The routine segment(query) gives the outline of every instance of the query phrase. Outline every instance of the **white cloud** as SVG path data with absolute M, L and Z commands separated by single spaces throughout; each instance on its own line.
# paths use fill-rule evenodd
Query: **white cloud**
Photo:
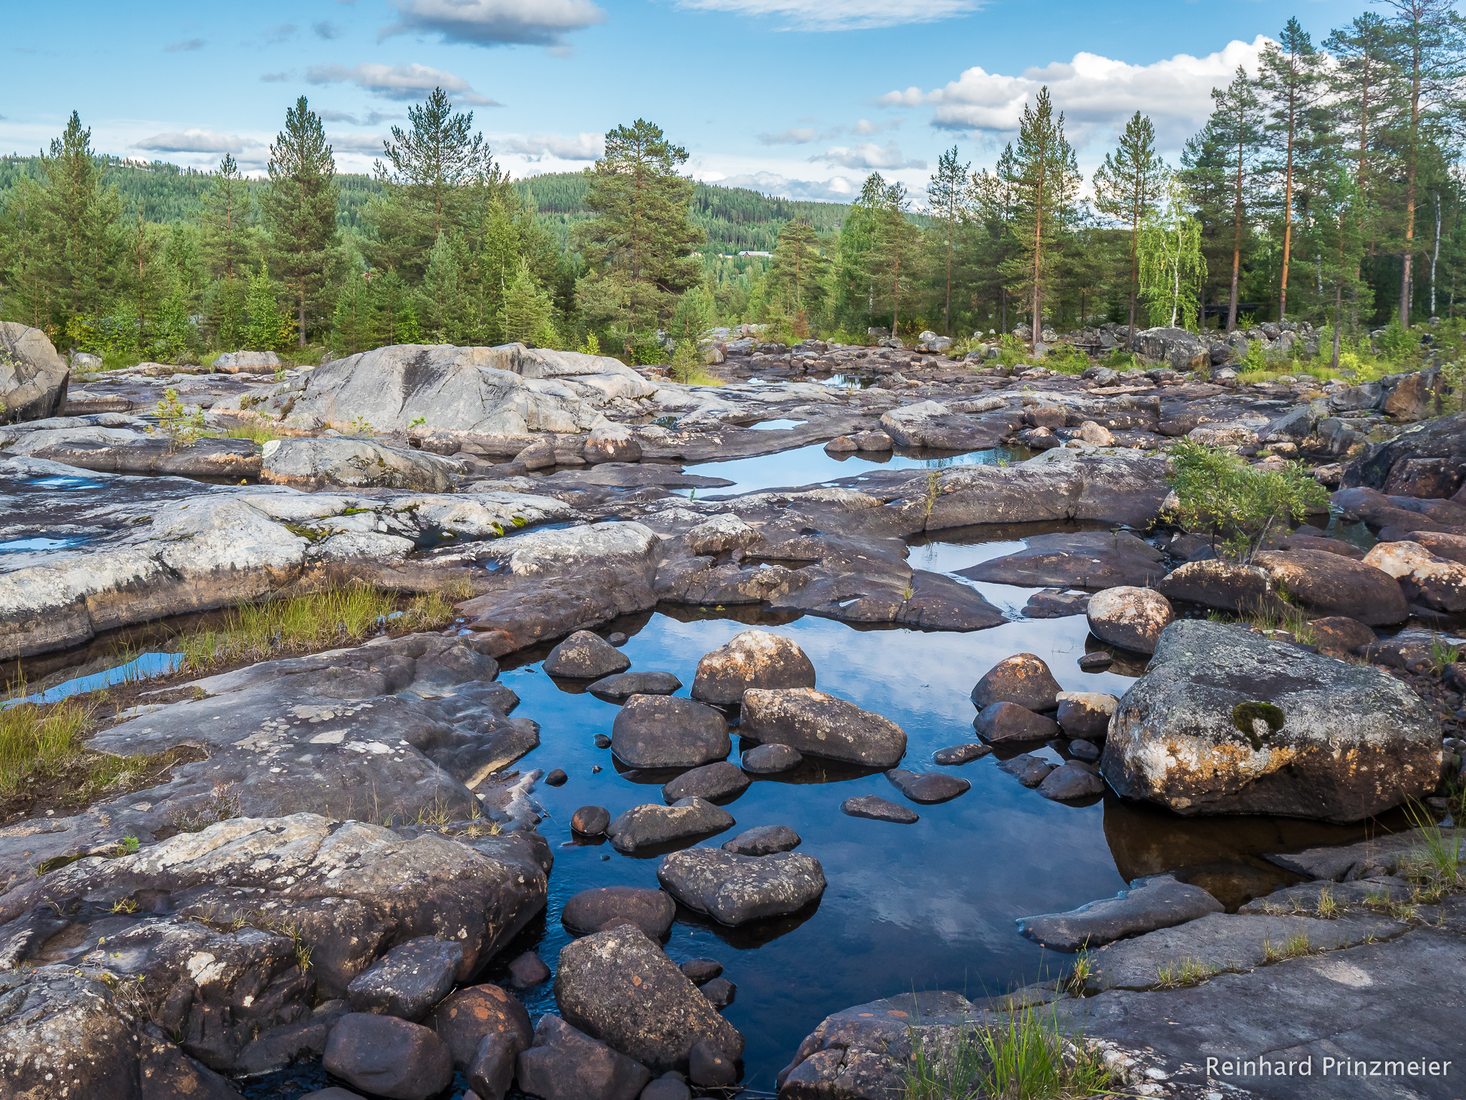
M 983 0 L 676 0 L 679 6 L 686 9 L 732 13 L 763 19 L 773 18 L 781 21 L 780 29 L 808 31 L 837 31 L 882 28 L 910 24 L 934 22 L 972 13 L 983 6 Z
M 383 30 L 382 37 L 411 32 L 433 33 L 446 41 L 485 46 L 517 44 L 561 46 L 566 34 L 605 22 L 606 14 L 593 0 L 397 0 L 399 20 Z
M 792 199 L 841 202 L 848 202 L 858 195 L 862 181 L 838 175 L 826 180 L 813 180 L 794 178 L 775 172 L 761 171 L 723 175 L 708 173 L 702 176 L 705 181 L 728 187 L 746 188 L 763 194 Z
M 598 160 L 604 152 L 604 136 L 597 133 L 584 132 L 572 135 L 558 135 L 554 134 L 534 135 L 509 134 L 490 137 L 490 143 L 496 154 L 507 154 L 522 158 L 526 163 L 537 163 L 547 160 L 567 162 L 585 162 Z
M 811 127 L 797 127 L 774 133 L 760 133 L 757 138 L 762 145 L 787 145 L 808 144 L 821 139 L 822 135 L 821 131 Z
M 389 99 L 410 100 L 422 97 L 438 86 L 460 101 L 481 106 L 500 106 L 497 102 L 475 92 L 467 80 L 450 72 L 419 64 L 391 66 L 373 63 L 364 63 L 351 67 L 340 65 L 315 65 L 306 70 L 306 80 L 313 84 L 351 83 L 369 92 Z
M 1211 88 L 1228 83 L 1239 64 L 1252 72 L 1267 38 L 1261 35 L 1251 42 L 1234 41 L 1204 57 L 1181 54 L 1146 64 L 1135 64 L 1081 51 L 1070 60 L 1028 69 L 1016 75 L 989 72 L 981 67 L 968 68 L 956 80 L 930 91 L 915 87 L 889 92 L 879 101 L 889 107 L 933 106 L 932 126 L 944 129 L 992 134 L 1016 132 L 1023 106 L 1045 85 L 1049 87 L 1056 109 L 1065 112 L 1070 140 L 1080 147 L 1093 142 L 1109 143 L 1127 118 L 1139 109 L 1155 122 L 1159 146 L 1172 155 L 1202 125 L 1212 109 Z
M 252 144 L 240 136 L 203 129 L 187 129 L 153 134 L 139 139 L 133 143 L 135 148 L 152 153 L 240 153 Z
M 193 52 L 204 48 L 207 42 L 203 39 L 195 37 L 166 44 L 163 48 L 165 52 Z
M 837 146 L 809 159 L 851 169 L 879 171 L 897 169 L 920 169 L 925 167 L 925 161 L 906 158 L 894 142 L 883 145 L 869 142 L 853 146 Z

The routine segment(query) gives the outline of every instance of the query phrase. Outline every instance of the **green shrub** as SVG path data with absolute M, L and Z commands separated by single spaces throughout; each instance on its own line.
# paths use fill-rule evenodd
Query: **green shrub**
M 1280 525 L 1301 522 L 1310 512 L 1328 509 L 1329 493 L 1311 477 L 1302 463 L 1290 463 L 1279 470 L 1258 470 L 1233 453 L 1183 440 L 1171 452 L 1173 472 L 1171 481 L 1177 500 L 1166 516 L 1185 530 L 1210 535 L 1213 547 L 1228 558 L 1248 562 Z
M 1042 364 L 1045 368 L 1064 374 L 1077 375 L 1088 369 L 1091 363 L 1087 353 L 1070 343 L 1057 343 L 1052 345 L 1043 359 Z
M 164 390 L 163 398 L 153 410 L 160 430 L 168 436 L 172 444 L 186 446 L 196 442 L 205 432 L 205 422 L 202 410 L 196 407 L 191 411 L 182 403 L 175 388 L 169 387 Z

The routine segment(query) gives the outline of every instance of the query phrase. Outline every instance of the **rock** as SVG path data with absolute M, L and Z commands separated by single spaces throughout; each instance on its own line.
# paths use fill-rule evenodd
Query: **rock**
M 742 734 L 764 743 L 786 744 L 804 754 L 875 768 L 888 768 L 898 763 L 906 749 L 906 734 L 896 723 L 843 700 L 809 688 L 749 689 L 743 697 Z
M 518 1056 L 517 1079 L 521 1091 L 544 1100 L 636 1100 L 652 1076 L 643 1065 L 576 1029 L 557 1016 L 544 1015 L 535 1030 L 533 1045 Z
M 628 669 L 631 662 L 622 652 L 597 635 L 581 629 L 572 634 L 553 648 L 544 662 L 544 671 L 553 676 L 570 679 L 596 680 Z
M 886 773 L 888 779 L 910 800 L 922 804 L 935 804 L 949 801 L 965 793 L 972 787 L 968 780 L 949 774 L 936 772 L 918 773 L 903 769 L 894 769 Z
M 978 713 L 973 725 L 979 735 L 992 744 L 1008 744 L 1047 740 L 1059 735 L 1060 727 L 1054 720 L 1012 702 L 996 702 L 990 704 Z
M 270 440 L 263 445 L 260 478 L 267 482 L 313 489 L 332 487 L 376 487 L 438 493 L 451 491 L 456 466 L 446 459 L 420 451 L 363 438 L 290 438 Z
M 639 1100 L 691 1100 L 692 1093 L 680 1075 L 669 1073 L 652 1081 L 641 1093 Z
M 428 1028 L 398 1018 L 354 1011 L 343 1016 L 331 1030 L 323 1058 L 326 1070 L 357 1088 L 389 1100 L 429 1100 L 447 1087 L 452 1080 L 453 1065 L 447 1046 Z
M 1102 672 L 1111 667 L 1114 661 L 1113 654 L 1103 650 L 1088 652 L 1079 658 L 1077 664 L 1082 671 L 1093 673 Z
M 592 465 L 609 462 L 635 463 L 641 458 L 642 448 L 629 430 L 621 425 L 607 424 L 593 429 L 587 436 L 583 452 L 586 462 Z
M 230 374 L 272 374 L 282 368 L 283 364 L 278 354 L 272 351 L 236 351 L 223 353 L 216 357 L 211 366 L 215 372 Z
M 867 795 L 850 797 L 841 804 L 841 811 L 849 816 L 911 825 L 919 820 L 919 815 L 908 807 L 878 796 Z
M 1102 763 L 1104 776 L 1121 796 L 1158 802 L 1181 814 L 1256 813 L 1354 822 L 1433 791 L 1440 774 L 1440 729 L 1424 704 L 1407 686 L 1378 669 L 1351 664 L 1260 637 L 1242 628 L 1200 621 L 1180 621 L 1166 628 L 1147 673 L 1126 692 L 1112 721 Z
M 612 751 L 621 762 L 632 768 L 690 768 L 725 759 L 731 750 L 726 718 L 716 709 L 689 699 L 667 696 L 636 695 L 627 701 L 615 718 L 612 729 Z
M 1003 771 L 1013 775 L 1026 787 L 1033 788 L 1040 786 L 1045 777 L 1054 769 L 1056 765 L 1034 755 L 1026 753 L 1011 759 L 1000 761 L 998 767 Z
M 717 977 L 723 972 L 723 965 L 715 960 L 706 958 L 690 960 L 679 965 L 681 970 L 696 984 L 700 985 Z
M 1070 590 L 1045 589 L 1031 596 L 1024 606 L 1023 612 L 1024 618 L 1035 619 L 1058 618 L 1083 613 L 1090 597 L 1090 593 Z
M 1451 498 L 1466 484 L 1466 411 L 1430 420 L 1402 431 L 1389 441 L 1371 446 L 1345 467 L 1341 479 L 1343 488 L 1366 486 L 1388 493 L 1429 498 Z
M 1033 653 L 1022 653 L 1002 660 L 984 675 L 977 683 L 971 693 L 972 702 L 980 711 L 995 703 L 1011 703 L 1032 711 L 1043 712 L 1055 710 L 1061 688 L 1045 662 Z
M 558 463 L 558 455 L 552 442 L 547 439 L 540 439 L 519 450 L 513 457 L 514 465 L 528 471 L 552 470 Z
M 1100 532 L 1062 532 L 1032 536 L 1025 540 L 1024 548 L 958 571 L 956 575 L 972 580 L 1032 587 L 1047 586 L 1100 589 L 1121 585 L 1144 585 L 1156 582 L 1164 573 L 1164 556 L 1159 550 L 1127 531 L 1104 531 Z
M 803 760 L 802 754 L 790 746 L 782 744 L 766 744 L 756 746 L 743 752 L 741 759 L 741 768 L 752 775 L 772 775 L 787 772 L 799 766 Z
M 502 1034 L 490 1033 L 482 1039 L 465 1073 L 474 1096 L 481 1100 L 504 1100 L 513 1082 L 517 1059 L 523 1048 L 518 1042 Z
M 509 963 L 509 983 L 512 988 L 521 990 L 531 988 L 542 983 L 550 977 L 550 971 L 548 967 L 533 950 L 524 952 Z
M 843 435 L 829 440 L 824 446 L 824 450 L 833 455 L 856 453 L 859 449 L 855 441 L 851 436 Z
M 1184 563 L 1159 580 L 1154 588 L 1169 600 L 1236 613 L 1248 613 L 1275 608 L 1280 604 L 1268 574 L 1260 568 L 1228 562 L 1220 559 L 1208 559 Z
M 567 1022 L 656 1071 L 687 1069 L 693 1046 L 701 1040 L 739 1057 L 744 1040 L 653 941 L 636 928 L 618 926 L 571 943 L 562 950 L 555 982 L 555 998 Z
M 720 1010 L 731 1004 L 736 997 L 736 984 L 725 978 L 715 978 L 699 986 L 700 990 L 713 1006 Z
M 486 983 L 461 988 L 443 1001 L 434 1009 L 427 1022 L 447 1045 L 454 1067 L 465 1069 L 472 1063 L 485 1036 L 497 1034 L 520 1050 L 528 1046 L 532 1037 L 528 1014 L 518 999 L 498 986 Z
M 723 850 L 739 855 L 752 856 L 762 856 L 794 850 L 802 843 L 801 837 L 793 830 L 785 825 L 754 827 L 723 843 Z
M 579 433 L 605 425 L 600 409 L 615 399 L 651 398 L 656 388 L 633 369 L 612 358 L 510 345 L 495 348 L 404 345 L 378 348 L 323 365 L 312 371 L 285 418 L 286 425 L 308 429 L 335 428 L 346 432 L 363 421 L 376 432 L 407 432 L 422 427 L 431 432 L 522 440 L 537 432 Z
M 782 852 L 759 857 L 738 855 L 718 849 L 698 848 L 673 853 L 664 857 L 658 871 L 659 881 L 681 904 L 729 926 L 791 914 L 818 900 L 826 886 L 822 865 L 815 858 L 796 852 Z
M 1114 437 L 1108 429 L 1090 420 L 1084 420 L 1075 431 L 1075 438 L 1098 447 L 1109 447 L 1114 445 Z
M 1083 948 L 1096 948 L 1123 938 L 1184 923 L 1224 909 L 1219 901 L 1200 887 L 1180 882 L 1170 875 L 1159 875 L 1137 880 L 1114 897 L 1092 902 L 1071 911 L 1021 918 L 1018 926 L 1024 935 L 1045 947 L 1061 951 L 1077 951 Z
M 669 806 L 650 804 L 639 805 L 624 812 L 613 821 L 609 829 L 613 847 L 626 854 L 633 854 L 670 845 L 684 844 L 725 830 L 735 824 L 734 818 L 719 807 L 700 798 L 692 797 Z
M 1118 704 L 1116 696 L 1102 693 L 1077 693 L 1065 692 L 1060 694 L 1057 718 L 1059 726 L 1066 737 L 1100 741 L 1106 737 L 1110 720 Z
M 1182 328 L 1159 327 L 1136 332 L 1131 349 L 1147 359 L 1167 364 L 1175 370 L 1185 372 L 1205 369 L 1210 366 L 1210 352 L 1208 346 L 1195 335 Z
M 750 783 L 749 777 L 743 769 L 727 761 L 718 761 L 687 771 L 663 786 L 664 800 L 670 804 L 682 799 L 696 796 L 711 801 L 726 801 L 742 793 Z
M 936 764 L 944 766 L 955 766 L 967 763 L 992 753 L 992 746 L 979 742 L 970 742 L 952 746 L 936 751 L 933 755 L 933 760 Z
M 748 630 L 738 634 L 725 645 L 705 655 L 699 662 L 692 690 L 693 698 L 718 706 L 736 706 L 740 704 L 747 689 L 813 688 L 815 684 L 815 669 L 801 648 L 791 639 L 762 630 Z
M 1100 745 L 1088 740 L 1076 739 L 1070 741 L 1066 748 L 1068 755 L 1074 759 L 1084 763 L 1095 764 L 1100 760 L 1102 753 Z
M 1313 643 L 1321 652 L 1331 656 L 1343 658 L 1354 655 L 1376 641 L 1376 634 L 1371 628 L 1348 616 L 1329 616 L 1313 620 L 1309 625 L 1313 635 Z
M 436 1004 L 453 989 L 463 958 L 462 948 L 456 943 L 431 937 L 421 937 L 398 945 L 349 983 L 346 991 L 350 1006 L 354 1012 L 374 1012 L 418 1022 Z
M 894 440 L 885 432 L 877 429 L 855 432 L 851 438 L 859 452 L 876 453 L 889 452 L 894 448 Z
M 736 515 L 725 514 L 712 517 L 689 530 L 686 537 L 688 547 L 694 554 L 715 556 L 750 547 L 757 543 L 761 537 L 756 529 Z
M 604 835 L 611 822 L 610 813 L 602 806 L 583 806 L 576 810 L 571 819 L 571 830 L 578 835 L 589 837 L 598 837 Z
M 1417 541 L 1379 542 L 1364 556 L 1363 563 L 1381 570 L 1399 581 L 1410 601 L 1438 611 L 1454 614 L 1466 611 L 1466 564 L 1436 556 Z
M 1315 550 L 1265 551 L 1255 555 L 1255 563 L 1267 573 L 1276 586 L 1286 591 L 1292 602 L 1315 614 L 1349 616 L 1371 626 L 1391 625 L 1404 622 L 1409 614 L 1408 603 L 1398 582 L 1387 573 L 1371 565 L 1334 554 Z
M 1169 601 L 1159 593 L 1151 589 L 1126 586 L 1108 589 L 1097 594 L 1090 600 L 1086 613 L 1091 632 L 1104 643 L 1141 654 L 1153 653 L 1161 632 L 1175 617 Z
M 671 673 L 653 671 L 649 672 L 627 672 L 606 676 L 588 685 L 587 692 L 607 702 L 622 703 L 634 695 L 672 695 L 683 686 L 680 679 Z
M 551 769 L 545 776 L 544 780 L 546 784 L 551 787 L 559 787 L 564 785 L 568 780 L 568 774 L 562 769 Z
M 70 369 L 43 332 L 14 322 L 0 322 L 0 424 L 59 416 L 65 405 Z
M 562 921 L 567 929 L 577 936 L 590 935 L 620 923 L 630 923 L 652 939 L 665 940 L 675 918 L 676 908 L 672 898 L 662 890 L 621 886 L 609 886 L 584 890 L 569 898 L 562 911 Z
M 730 1056 L 727 1050 L 707 1040 L 701 1040 L 690 1050 L 688 1078 L 695 1085 L 705 1088 L 727 1088 L 737 1084 L 738 1074 L 735 1058 Z
M 1039 793 L 1050 800 L 1063 802 L 1076 801 L 1101 795 L 1106 787 L 1103 779 L 1091 768 L 1080 763 L 1067 762 L 1046 773 L 1038 787 Z

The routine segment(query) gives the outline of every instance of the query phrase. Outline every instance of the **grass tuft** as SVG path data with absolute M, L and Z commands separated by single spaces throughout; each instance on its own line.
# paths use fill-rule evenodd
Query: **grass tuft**
M 49 704 L 18 702 L 0 708 L 0 795 L 12 793 L 35 775 L 59 768 L 80 753 L 83 739 L 92 726 L 95 710 L 92 702 L 76 697 Z M 23 684 L 16 693 L 25 695 Z

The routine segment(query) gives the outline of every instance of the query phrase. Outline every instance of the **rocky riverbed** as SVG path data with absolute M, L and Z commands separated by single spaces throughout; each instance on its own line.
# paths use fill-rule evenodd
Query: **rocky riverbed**
M 1456 1077 L 1273 1079 L 1246 1066 L 1207 1070 L 1209 1057 L 1450 1058 L 1462 1004 L 1453 977 L 1466 958 L 1457 869 L 1430 858 L 1452 844 L 1466 740 L 1466 417 L 1433 371 L 1353 387 L 1303 378 L 1241 386 L 1222 347 L 1164 330 L 1141 335 L 1151 368 L 1066 374 L 902 349 L 716 342 L 722 387 L 687 387 L 605 358 L 523 349 L 390 348 L 281 373 L 242 356 L 187 371 L 153 367 L 76 379 L 40 335 L 8 325 L 0 430 L 0 649 L 18 693 L 47 702 L 111 685 L 88 751 L 157 763 L 53 806 L 13 792 L 0 832 L 0 1075 L 16 1097 L 661 1098 L 703 1095 L 872 1100 L 902 1095 L 913 1062 L 1029 1005 L 1103 1058 L 1117 1087 L 1148 1096 L 1457 1096 Z M 1163 518 L 1176 439 L 1219 445 L 1263 464 L 1302 458 L 1332 501 L 1240 566 Z M 190 671 L 180 639 L 241 604 L 358 584 L 451 600 L 451 625 L 414 633 L 387 617 L 369 639 Z M 164 388 L 201 410 L 202 431 L 157 419 Z

